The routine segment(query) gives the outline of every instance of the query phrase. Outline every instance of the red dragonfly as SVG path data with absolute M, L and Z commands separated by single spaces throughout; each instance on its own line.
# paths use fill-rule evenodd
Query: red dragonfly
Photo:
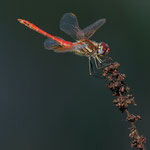
M 77 41 L 72 43 L 73 42 L 66 41 L 60 37 L 54 36 L 44 31 L 38 27 L 28 21 L 22 19 L 18 19 L 18 21 L 31 29 L 49 38 L 44 41 L 44 47 L 49 50 L 53 50 L 56 52 L 62 53 L 65 52 L 73 52 L 78 55 L 83 56 L 87 56 L 89 60 L 89 74 L 92 75 L 93 75 L 93 68 L 91 58 L 93 58 L 95 62 L 97 70 L 98 69 L 101 67 L 103 61 L 105 61 L 104 59 L 102 62 L 101 57 L 107 56 L 106 55 L 109 51 L 109 46 L 103 42 L 98 43 L 94 41 L 89 40 L 90 37 L 107 21 L 104 19 L 100 19 L 94 23 L 83 29 L 80 29 L 77 18 L 74 13 L 67 13 L 65 14 L 64 14 L 60 21 L 60 29 L 64 32 L 69 35 L 74 39 Z

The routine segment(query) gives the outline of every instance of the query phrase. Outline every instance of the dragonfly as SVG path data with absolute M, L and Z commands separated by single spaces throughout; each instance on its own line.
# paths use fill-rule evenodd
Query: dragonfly
M 70 36 L 76 41 L 74 42 L 67 41 L 57 36 L 54 36 L 46 32 L 28 21 L 22 19 L 18 19 L 18 21 L 22 24 L 23 24 L 29 28 L 49 38 L 44 41 L 44 45 L 45 49 L 49 50 L 53 50 L 54 52 L 63 53 L 68 52 L 72 52 L 80 56 L 84 56 L 88 57 L 89 63 L 89 73 L 90 75 L 94 75 L 95 72 L 93 68 L 93 64 L 92 60 L 94 60 L 96 68 L 99 69 L 101 68 L 103 63 L 106 59 L 104 60 L 100 59 L 103 57 L 107 55 L 109 51 L 109 45 L 103 42 L 98 42 L 100 43 L 90 40 L 90 39 L 97 30 L 103 26 L 106 21 L 106 19 L 100 19 L 88 26 L 83 29 L 80 28 L 78 22 L 76 15 L 72 13 L 65 13 L 60 20 L 60 30 L 61 30 Z

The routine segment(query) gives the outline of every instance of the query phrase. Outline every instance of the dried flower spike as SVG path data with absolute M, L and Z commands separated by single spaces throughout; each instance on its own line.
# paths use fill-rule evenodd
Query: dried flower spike
M 138 115 L 130 114 L 129 109 L 128 111 L 128 106 L 132 104 L 132 105 L 136 106 L 136 104 L 134 100 L 134 97 L 130 94 L 129 93 L 130 89 L 124 82 L 125 76 L 126 78 L 125 74 L 123 74 L 119 73 L 118 68 L 120 65 L 120 64 L 116 62 L 114 63 L 108 67 L 106 67 L 104 68 L 102 76 L 108 81 L 108 88 L 112 91 L 113 95 L 112 93 L 113 98 L 115 95 L 116 97 L 113 101 L 113 102 L 118 109 L 123 113 L 126 112 L 127 117 L 126 118 L 127 121 L 130 122 L 131 126 L 129 136 L 132 140 L 131 145 L 131 147 L 137 148 L 142 150 L 146 150 L 144 144 L 146 141 L 146 139 L 142 136 L 140 136 L 136 128 L 135 123 L 136 121 L 141 120 L 141 119 L 140 115 Z

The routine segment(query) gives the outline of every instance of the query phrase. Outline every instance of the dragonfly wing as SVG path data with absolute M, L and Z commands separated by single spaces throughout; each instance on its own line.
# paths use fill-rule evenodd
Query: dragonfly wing
M 80 29 L 77 18 L 73 13 L 67 13 L 65 14 L 64 14 L 60 21 L 60 29 L 64 32 L 72 37 L 73 39 L 78 40 L 82 39 L 84 38 L 84 34 L 83 33 Z
M 56 52 L 62 53 L 72 51 L 72 45 L 70 46 L 66 46 L 62 45 L 56 41 L 50 38 L 49 38 L 45 40 L 44 43 L 44 48 L 48 50 L 54 50 Z
M 60 44 L 56 41 L 52 39 L 49 38 L 45 40 L 44 43 L 44 48 L 48 50 L 51 50 L 55 48 L 56 47 L 60 46 Z
M 71 46 L 66 46 L 68 47 L 64 46 L 66 47 L 58 46 L 57 46 L 53 48 L 55 52 L 62 53 L 69 52 L 80 51 L 86 47 L 87 45 L 88 47 L 88 45 L 84 43 L 79 43 L 81 44 L 74 44 Z
M 88 39 L 102 26 L 106 21 L 106 19 L 99 19 L 99 20 L 92 24 L 82 30 L 83 34 L 84 32 L 84 37 Z

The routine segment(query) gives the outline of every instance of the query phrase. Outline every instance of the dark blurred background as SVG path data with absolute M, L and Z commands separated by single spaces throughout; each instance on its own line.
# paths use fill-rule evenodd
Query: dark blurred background
M 149 138 L 150 140 L 150 97 L 150 77 L 150 0 L 144 0 L 78 0 L 74 1 L 70 0 L 12 0 L 2 0 L 0 8 L 0 66 L 1 70 L 0 75 L 0 149 L 3 150 L 93 150 L 105 149 L 126 150 L 130 148 L 128 133 L 129 124 L 125 120 L 125 115 L 121 113 L 112 103 L 113 99 L 105 81 L 90 77 L 88 73 L 88 61 L 86 57 L 80 57 L 70 53 L 60 54 L 45 50 L 42 44 L 46 38 L 18 23 L 17 18 L 25 19 L 30 21 L 51 34 L 59 36 L 70 41 L 74 41 L 68 36 L 59 30 L 59 21 L 63 14 L 67 12 L 73 12 L 78 16 L 79 24 L 83 28 L 101 18 L 106 18 L 107 22 L 91 39 L 98 42 L 103 41 L 109 44 L 111 50 L 109 54 L 113 59 L 121 64 L 119 71 L 127 75 L 126 82 L 131 88 L 131 92 L 135 97 L 136 103 L 138 104 L 136 108 L 130 107 L 131 111 L 142 116 L 142 121 L 137 123 L 140 134 L 144 134 L 147 138 L 147 147 L 150 147 Z

